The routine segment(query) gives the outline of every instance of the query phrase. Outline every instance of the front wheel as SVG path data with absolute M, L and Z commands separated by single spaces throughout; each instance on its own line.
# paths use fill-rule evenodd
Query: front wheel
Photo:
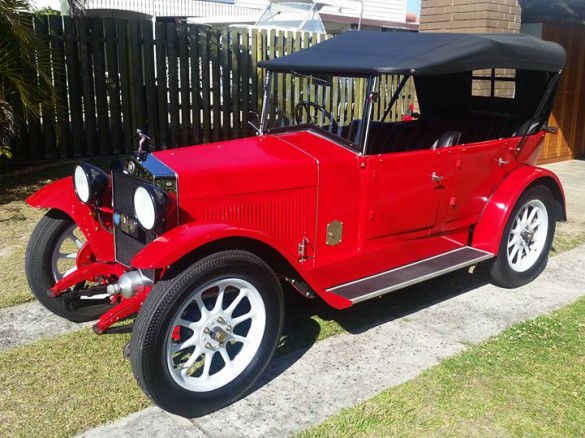
M 26 250 L 25 261 L 25 272 L 31 291 L 40 303 L 53 313 L 74 322 L 85 322 L 94 320 L 98 318 L 112 306 L 108 303 L 104 303 L 104 299 L 99 297 L 89 297 L 81 302 L 77 300 L 69 300 L 64 295 L 53 297 L 50 293 L 49 289 L 65 276 L 77 269 L 79 264 L 91 261 L 93 253 L 85 238 L 71 217 L 61 211 L 52 209 L 39 222 L 32 233 Z M 86 284 L 80 284 L 76 286 L 83 288 Z
M 230 404 L 242 396 L 256 380 L 268 364 L 277 346 L 282 328 L 284 309 L 281 285 L 267 264 L 252 254 L 242 251 L 224 251 L 202 259 L 174 277 L 157 283 L 143 305 L 135 322 L 130 347 L 130 358 L 135 378 L 146 395 L 163 409 L 176 414 L 190 417 L 203 415 Z
M 548 256 L 554 235 L 556 225 L 552 209 L 553 199 L 551 192 L 547 187 L 541 185 L 530 188 L 522 195 L 513 210 L 504 231 L 497 258 L 492 267 L 491 274 L 494 283 L 503 287 L 512 288 L 521 286 L 535 279 L 546 267 Z

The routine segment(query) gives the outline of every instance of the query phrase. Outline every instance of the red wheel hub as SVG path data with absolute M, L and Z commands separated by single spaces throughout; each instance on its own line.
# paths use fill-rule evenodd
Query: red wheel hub
M 77 269 L 88 265 L 95 261 L 95 256 L 90 246 L 87 242 L 82 245 L 77 254 L 76 259 L 76 263 Z

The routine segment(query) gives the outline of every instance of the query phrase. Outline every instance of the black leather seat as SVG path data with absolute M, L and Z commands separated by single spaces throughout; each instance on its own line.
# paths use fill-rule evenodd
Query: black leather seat
M 449 147 L 460 143 L 461 133 L 462 132 L 450 130 L 445 132 L 435 141 L 431 147 L 432 150 L 438 149 L 440 148 Z

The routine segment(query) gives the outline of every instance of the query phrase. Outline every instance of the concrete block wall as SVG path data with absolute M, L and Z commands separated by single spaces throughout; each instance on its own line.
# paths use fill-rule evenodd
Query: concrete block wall
M 520 28 L 521 10 L 517 0 L 421 0 L 420 31 L 443 32 L 483 33 L 518 32 Z

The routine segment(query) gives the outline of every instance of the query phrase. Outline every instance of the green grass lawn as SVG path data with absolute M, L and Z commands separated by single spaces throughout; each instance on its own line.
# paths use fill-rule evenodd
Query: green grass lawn
M 343 411 L 325 422 L 300 434 L 301 438 L 316 437 L 333 437 L 436 436 L 557 436 L 585 436 L 585 298 L 574 304 L 552 314 L 513 326 L 499 336 L 446 360 L 407 383 L 384 391 L 373 399 Z
M 39 341 L 33 344 L 9 350 L 0 354 L 0 437 L 68 437 L 85 430 L 147 407 L 149 402 L 134 382 L 129 363 L 123 359 L 122 348 L 129 339 L 129 335 L 97 336 L 88 329 L 51 339 Z
M 72 174 L 75 164 L 74 160 L 62 163 L 44 166 L 35 169 L 25 168 L 18 171 L 12 170 L 8 173 L 0 174 L 0 267 L 0 309 L 33 300 L 24 273 L 24 256 L 27 243 L 33 229 L 45 212 L 28 206 L 24 201 L 28 196 L 40 188 L 55 180 Z M 109 160 L 105 159 L 99 159 L 91 161 L 107 169 Z

